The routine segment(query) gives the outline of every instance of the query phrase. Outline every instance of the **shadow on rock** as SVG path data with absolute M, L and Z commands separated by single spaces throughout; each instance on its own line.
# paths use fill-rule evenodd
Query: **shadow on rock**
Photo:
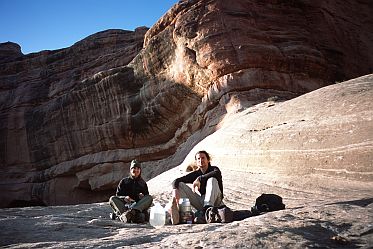
M 354 205 L 362 207 L 366 207 L 371 204 L 373 203 L 373 198 L 363 198 L 365 199 L 352 200 L 350 201 L 338 202 L 327 204 L 328 205 L 333 205 L 337 204 L 337 205 L 341 204 Z

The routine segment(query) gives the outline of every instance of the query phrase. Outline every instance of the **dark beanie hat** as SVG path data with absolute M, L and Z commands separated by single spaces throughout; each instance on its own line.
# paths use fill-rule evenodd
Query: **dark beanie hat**
M 135 167 L 137 167 L 141 169 L 141 164 L 135 159 L 131 161 L 130 170 Z

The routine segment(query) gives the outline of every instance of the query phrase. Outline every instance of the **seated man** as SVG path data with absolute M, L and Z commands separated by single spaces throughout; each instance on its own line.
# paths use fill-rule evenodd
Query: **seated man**
M 195 156 L 195 159 L 198 170 L 192 172 L 184 176 L 175 179 L 172 184 L 173 188 L 173 203 L 171 209 L 171 220 L 172 224 L 179 224 L 179 214 L 176 206 L 180 198 L 188 198 L 193 207 L 204 214 L 207 208 L 213 206 L 219 206 L 224 205 L 222 201 L 223 199 L 223 185 L 221 172 L 219 168 L 210 164 L 210 155 L 205 151 L 198 151 Z M 191 188 L 185 184 L 189 183 L 193 184 Z M 197 187 L 199 193 L 195 192 Z
M 148 211 L 152 203 L 153 199 L 149 194 L 147 183 L 143 179 L 141 176 L 141 164 L 135 160 L 132 160 L 130 167 L 130 175 L 127 177 L 122 179 L 117 187 L 116 196 L 110 197 L 109 203 L 113 211 L 110 218 L 115 219 L 117 215 L 121 221 L 129 223 L 142 223 L 149 220 Z

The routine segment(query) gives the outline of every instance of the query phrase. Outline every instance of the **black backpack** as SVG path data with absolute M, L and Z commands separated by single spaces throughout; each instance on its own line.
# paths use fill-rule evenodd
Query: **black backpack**
M 274 194 L 263 194 L 257 198 L 255 204 L 256 205 L 251 208 L 251 211 L 253 215 L 257 215 L 263 212 L 267 212 L 281 210 L 285 209 L 285 205 L 282 201 L 282 197 L 278 195 Z

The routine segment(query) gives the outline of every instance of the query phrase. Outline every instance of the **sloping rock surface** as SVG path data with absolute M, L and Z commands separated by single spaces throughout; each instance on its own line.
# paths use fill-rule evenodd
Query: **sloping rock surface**
M 369 1 L 252 1 L 224 1 L 220 0 L 202 1 L 180 1 L 172 8 L 145 34 L 146 28 L 131 32 L 114 30 L 97 34 L 65 49 L 22 56 L 13 55 L 2 63 L 0 69 L 0 120 L 1 206 L 52 205 L 82 203 L 106 200 L 112 193 L 118 182 L 128 171 L 128 162 L 135 157 L 144 163 L 144 178 L 149 179 L 180 164 L 192 148 L 202 139 L 221 127 L 226 115 L 270 100 L 283 101 L 338 81 L 371 73 L 373 68 L 372 37 L 372 6 Z M 273 134 L 266 144 L 270 150 L 290 142 L 281 133 Z M 280 151 L 281 166 L 289 164 L 298 169 L 308 159 L 301 155 L 296 162 L 291 156 L 283 157 Z M 339 162 L 334 160 L 328 161 L 328 169 L 339 169 Z M 259 154 L 254 160 L 260 166 L 271 160 L 267 157 L 262 163 Z M 269 128 L 258 120 L 256 130 Z M 315 150 L 322 141 L 321 134 L 315 141 Z M 277 120 L 283 122 L 295 122 L 289 113 L 289 120 Z M 309 161 L 321 163 L 321 159 L 313 158 Z M 281 124 L 273 121 L 270 125 L 275 127 Z M 338 130 L 332 130 L 339 136 Z
M 373 180 L 373 111 L 372 107 L 373 93 L 373 73 L 356 79 L 322 88 L 293 99 L 283 102 L 264 102 L 232 115 L 228 115 L 221 121 L 219 130 L 199 143 L 187 157 L 182 165 L 184 169 L 194 161 L 194 152 L 204 149 L 214 155 L 214 161 L 226 168 L 252 172 L 266 172 L 271 175 L 287 175 L 303 177 L 305 175 L 329 176 L 341 179 L 348 179 L 368 182 Z

